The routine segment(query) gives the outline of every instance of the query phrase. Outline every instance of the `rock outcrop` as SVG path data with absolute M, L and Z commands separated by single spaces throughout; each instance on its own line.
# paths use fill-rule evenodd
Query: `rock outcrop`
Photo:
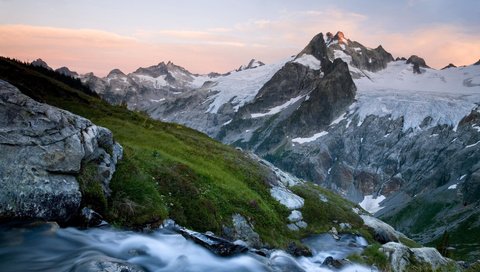
M 416 55 L 412 55 L 407 59 L 406 63 L 409 64 L 417 65 L 422 68 L 430 68 L 426 63 L 424 59 Z
M 18 89 L 4 81 L 0 81 L 0 219 L 12 219 L 31 218 L 66 222 L 79 212 L 82 202 L 82 189 L 78 181 L 81 177 L 80 173 L 88 172 L 88 177 L 94 177 L 96 183 L 104 195 L 110 194 L 109 182 L 115 169 L 116 161 L 122 157 L 122 149 L 120 145 L 114 142 L 112 134 L 108 129 L 94 125 L 89 120 L 57 108 L 37 102 L 21 93 Z
M 361 215 L 365 225 L 369 227 L 373 230 L 375 240 L 383 244 L 390 242 L 398 242 L 401 237 L 405 237 L 403 234 L 397 231 L 391 226 L 384 222 L 378 219 L 371 216 L 365 215 Z
M 393 56 L 389 53 L 380 45 L 377 48 L 373 49 L 368 48 L 356 41 L 352 41 L 346 38 L 343 33 L 339 31 L 336 35 L 330 38 L 327 33 L 327 39 L 326 41 L 328 49 L 328 54 L 330 59 L 339 58 L 343 59 L 346 62 L 359 69 L 375 72 L 384 69 L 388 63 L 394 61 Z M 360 71 L 351 71 L 353 76 L 357 77 L 361 76 Z
M 261 61 L 259 61 L 255 59 L 251 59 L 247 65 L 242 65 L 235 71 L 241 71 L 249 69 L 253 69 L 258 67 L 263 66 L 266 64 Z
M 32 62 L 31 61 L 31 65 L 38 67 L 42 67 L 49 70 L 53 70 L 52 68 L 48 66 L 48 64 L 44 61 L 42 59 L 38 58 L 38 59 Z
M 399 272 L 406 271 L 407 268 L 411 266 L 425 265 L 433 270 L 434 270 L 440 267 L 443 267 L 451 263 L 453 264 L 453 261 L 443 257 L 436 249 L 424 247 L 420 248 L 410 248 L 400 243 L 390 242 L 382 246 L 380 250 L 386 254 L 388 258 L 392 268 L 394 272 Z
M 456 68 L 457 66 L 451 63 L 441 69 L 442 70 L 443 70 L 450 68 Z

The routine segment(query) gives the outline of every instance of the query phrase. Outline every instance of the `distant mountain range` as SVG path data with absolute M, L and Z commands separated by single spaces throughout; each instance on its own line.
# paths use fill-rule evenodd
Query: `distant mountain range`
M 431 69 L 421 57 L 395 58 L 382 47 L 370 48 L 349 39 L 341 32 L 316 35 L 302 51 L 273 64 L 267 64 L 254 60 L 226 74 L 213 73 L 205 75 L 194 74 L 170 62 L 138 69 L 128 75 L 115 68 L 104 79 L 91 74 L 77 75 L 67 69 L 62 71 L 80 79 L 111 104 L 127 104 L 130 109 L 144 111 L 156 119 L 183 124 L 203 132 L 226 143 L 250 150 L 282 169 L 335 191 L 389 222 L 421 242 L 434 244 L 445 231 L 449 231 L 452 242 L 457 244 L 459 253 L 478 259 L 480 255 L 480 244 L 470 241 L 464 232 L 468 229 L 471 237 L 480 236 L 480 62 L 461 68 L 451 64 L 440 70 Z M 43 67 L 45 62 L 37 61 Z

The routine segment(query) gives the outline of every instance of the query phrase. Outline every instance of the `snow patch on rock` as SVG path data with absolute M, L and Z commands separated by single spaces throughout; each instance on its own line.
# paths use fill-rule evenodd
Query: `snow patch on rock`
M 359 204 L 363 209 L 373 214 L 377 212 L 382 209 L 384 208 L 380 206 L 380 204 L 381 202 L 386 199 L 386 197 L 382 195 L 375 197 L 372 195 L 366 195 L 363 200 Z
M 310 137 L 304 138 L 296 138 L 292 139 L 292 142 L 295 142 L 301 144 L 314 141 L 323 136 L 327 135 L 328 133 L 327 131 L 324 131 L 317 133 Z
M 291 105 L 295 103 L 304 97 L 305 96 L 300 96 L 292 98 L 283 104 L 272 108 L 270 109 L 265 113 L 255 113 L 251 114 L 252 119 L 253 118 L 257 118 L 272 115 L 276 114 L 287 108 Z
M 456 184 L 451 185 L 446 189 L 450 190 L 453 190 L 457 188 L 458 184 L 457 182 Z
M 321 61 L 316 58 L 315 56 L 309 54 L 305 54 L 295 59 L 294 62 L 297 63 L 301 64 L 314 70 L 320 70 L 321 66 Z

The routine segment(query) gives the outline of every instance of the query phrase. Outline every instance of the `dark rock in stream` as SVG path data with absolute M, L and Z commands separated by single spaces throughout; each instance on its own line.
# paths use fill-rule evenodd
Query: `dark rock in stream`
M 213 235 L 205 234 L 200 233 L 183 228 L 179 228 L 177 231 L 184 237 L 189 240 L 191 240 L 196 243 L 208 249 L 217 255 L 226 257 L 227 256 L 231 256 L 236 254 L 243 253 L 248 251 L 248 247 L 241 245 L 233 243 L 229 241 Z
M 294 242 L 290 242 L 287 247 L 286 252 L 296 257 L 303 256 L 312 256 L 312 252 L 309 248 L 305 246 L 300 244 L 300 245 Z
M 162 223 L 163 228 L 180 234 L 185 238 L 194 242 L 199 245 L 203 246 L 215 254 L 219 256 L 225 257 L 247 252 L 249 251 L 256 254 L 264 257 L 268 255 L 268 251 L 265 249 L 259 249 L 249 248 L 246 243 L 242 243 L 232 242 L 214 235 L 212 232 L 201 233 L 190 230 L 178 225 L 172 220 L 168 219 Z
M 327 267 L 331 269 L 340 269 L 344 267 L 346 265 L 351 263 L 345 260 L 339 260 L 335 259 L 331 256 L 329 256 L 323 261 L 322 266 Z
M 86 227 L 94 227 L 102 225 L 103 222 L 104 224 L 103 218 L 100 214 L 89 208 L 85 207 L 81 210 L 80 215 L 80 225 Z

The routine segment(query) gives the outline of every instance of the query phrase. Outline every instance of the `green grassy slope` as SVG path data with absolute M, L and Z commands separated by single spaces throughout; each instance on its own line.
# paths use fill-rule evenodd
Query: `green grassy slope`
M 153 120 L 141 113 L 130 111 L 122 107 L 110 105 L 95 96 L 73 87 L 70 81 L 51 77 L 40 69 L 0 57 L 0 78 L 9 82 L 34 99 L 72 112 L 87 118 L 96 124 L 111 129 L 115 138 L 124 148 L 124 157 L 119 164 L 110 185 L 113 192 L 108 201 L 97 194 L 95 188 L 89 188 L 88 171 L 82 172 L 79 179 L 83 186 L 84 195 L 90 196 L 87 204 L 96 209 L 102 211 L 108 221 L 120 226 L 139 228 L 149 225 L 155 226 L 168 217 L 172 218 L 182 225 L 200 231 L 212 231 L 220 234 L 223 226 L 231 226 L 232 214 L 239 213 L 246 217 L 254 226 L 263 241 L 277 247 L 285 247 L 289 241 L 298 241 L 302 236 L 327 230 L 341 222 L 351 223 L 356 231 L 364 231 L 361 220 L 351 209 L 354 205 L 331 193 L 309 185 L 297 187 L 295 191 L 306 199 L 306 204 L 302 211 L 311 225 L 304 232 L 291 232 L 286 227 L 289 211 L 270 196 L 268 182 L 268 175 L 262 166 L 239 151 L 218 142 L 197 131 L 175 124 L 171 124 Z M 317 201 L 318 192 L 324 194 L 331 200 L 327 203 Z

